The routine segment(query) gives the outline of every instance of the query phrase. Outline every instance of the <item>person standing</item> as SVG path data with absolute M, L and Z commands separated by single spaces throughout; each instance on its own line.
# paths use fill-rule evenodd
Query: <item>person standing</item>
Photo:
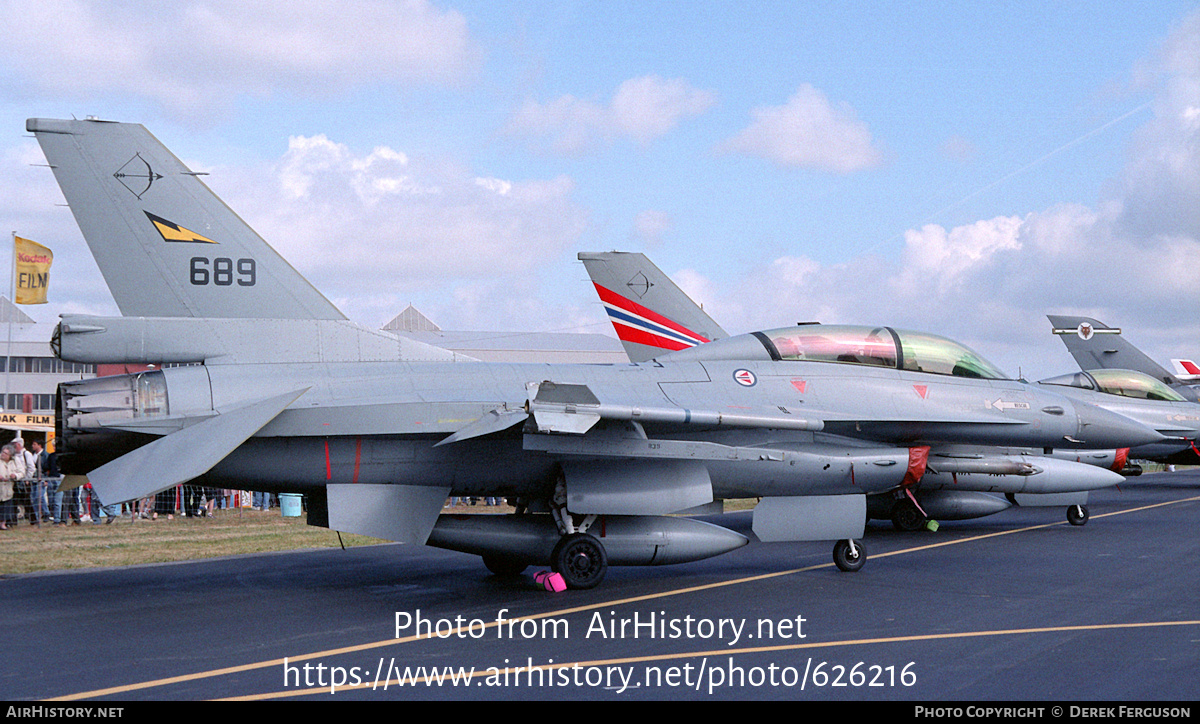
M 11 444 L 0 447 L 0 530 L 8 530 L 8 523 L 12 521 L 15 525 L 14 486 L 23 474 L 23 469 L 15 458 L 15 449 Z
M 15 488 L 14 503 L 24 509 L 24 515 L 30 524 L 38 525 L 38 520 L 31 485 L 34 463 L 32 457 L 24 447 L 24 439 L 18 436 L 9 443 L 13 448 L 11 456 L 19 472 L 19 476 L 14 484 Z
M 30 443 L 30 452 L 33 457 L 33 470 L 31 488 L 34 499 L 33 505 L 38 515 L 39 520 L 44 522 L 52 520 L 52 506 L 57 489 L 57 480 L 49 479 L 46 473 L 46 466 L 48 459 L 48 455 L 40 441 L 35 440 Z

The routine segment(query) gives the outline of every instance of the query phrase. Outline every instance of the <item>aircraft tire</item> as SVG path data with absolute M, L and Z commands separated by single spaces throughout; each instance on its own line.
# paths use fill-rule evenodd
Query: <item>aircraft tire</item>
M 851 542 L 847 540 L 838 540 L 833 549 L 833 559 L 837 567 L 844 572 L 855 572 L 861 569 L 866 561 L 867 555 L 864 547 L 860 541 L 854 541 L 854 553 L 851 552 Z
M 593 536 L 583 533 L 575 533 L 563 537 L 556 546 L 551 556 L 553 570 L 561 574 L 568 587 L 574 589 L 589 589 L 598 585 L 605 577 L 607 570 L 607 555 L 601 542 Z
M 489 571 L 498 576 L 509 577 L 518 575 L 524 571 L 529 565 L 526 561 L 508 556 L 502 555 L 484 555 L 482 558 L 484 564 Z
M 927 520 L 912 501 L 906 499 L 897 502 L 892 510 L 892 522 L 895 530 L 911 532 L 922 529 Z
M 1089 521 L 1090 514 L 1087 506 L 1079 505 L 1072 505 L 1067 508 L 1067 519 L 1070 524 L 1074 526 L 1083 526 Z

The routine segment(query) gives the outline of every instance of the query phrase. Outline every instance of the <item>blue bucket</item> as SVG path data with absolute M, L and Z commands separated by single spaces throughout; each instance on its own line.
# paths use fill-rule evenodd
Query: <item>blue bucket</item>
M 282 493 L 279 496 L 281 511 L 283 517 L 300 517 L 302 513 L 302 494 Z

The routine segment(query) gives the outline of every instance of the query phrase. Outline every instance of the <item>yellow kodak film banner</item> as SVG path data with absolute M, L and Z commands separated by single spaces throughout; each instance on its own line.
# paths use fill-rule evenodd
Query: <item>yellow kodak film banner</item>
M 16 283 L 15 294 L 15 302 L 19 304 L 41 304 L 47 302 L 47 295 L 49 272 L 53 259 L 53 254 L 50 249 L 35 242 L 14 236 L 15 272 Z

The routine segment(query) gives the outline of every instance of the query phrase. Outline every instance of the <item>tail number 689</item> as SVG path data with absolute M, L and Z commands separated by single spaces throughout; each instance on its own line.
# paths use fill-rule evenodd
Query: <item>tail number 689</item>
M 217 286 L 230 286 L 235 283 L 240 286 L 254 286 L 256 282 L 256 261 L 251 258 L 234 259 L 221 257 L 211 259 L 199 256 L 190 258 L 190 273 L 189 280 L 192 285 L 205 286 L 211 283 Z

